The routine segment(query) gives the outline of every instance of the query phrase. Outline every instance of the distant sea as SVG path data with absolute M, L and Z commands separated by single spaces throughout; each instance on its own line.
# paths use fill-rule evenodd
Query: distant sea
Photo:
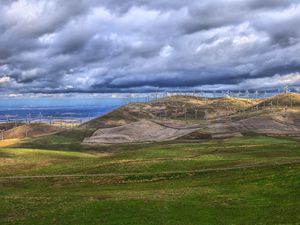
M 0 122 L 11 121 L 9 122 L 31 120 L 33 121 L 54 119 L 69 119 L 80 120 L 84 121 L 100 116 L 113 110 L 129 102 L 123 98 L 67 98 L 63 98 L 0 98 Z

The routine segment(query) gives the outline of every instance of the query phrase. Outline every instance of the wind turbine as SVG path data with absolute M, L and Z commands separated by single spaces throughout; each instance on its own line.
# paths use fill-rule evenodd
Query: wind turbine
M 224 97 L 225 95 L 225 93 L 223 89 L 221 92 L 221 96 Z
M 255 92 L 255 98 L 258 99 L 258 96 L 259 94 L 257 90 Z
M 40 124 L 42 121 L 42 117 L 43 117 L 41 112 L 40 111 L 39 116 Z
M 32 123 L 31 122 L 31 114 L 29 113 L 27 114 L 28 124 Z
M 249 98 L 249 91 L 247 89 L 245 92 L 245 97 L 248 98 Z
M 206 120 L 208 120 L 208 110 L 206 108 L 204 118 Z
M 289 88 L 287 84 L 284 88 L 286 94 L 287 93 L 289 92 Z

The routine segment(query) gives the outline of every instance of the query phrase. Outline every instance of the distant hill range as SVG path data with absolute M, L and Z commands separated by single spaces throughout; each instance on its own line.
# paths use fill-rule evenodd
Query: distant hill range
M 208 119 L 213 117 L 225 115 L 229 113 L 234 113 L 242 109 L 246 109 L 260 102 L 260 100 L 253 99 L 231 98 L 213 98 L 215 99 L 187 96 L 173 96 L 154 101 L 149 103 L 133 103 L 119 108 L 107 114 L 92 120 L 80 126 L 83 128 L 107 128 L 124 125 L 130 123 L 138 121 L 141 119 L 162 119 L 185 120 L 199 120 Z
M 147 103 L 131 103 L 81 125 L 75 129 L 82 130 L 89 135 L 82 140 L 82 144 L 109 144 L 122 143 L 168 141 L 179 139 L 193 140 L 197 140 L 213 138 L 225 138 L 237 136 L 259 134 L 259 135 L 282 136 L 291 136 L 300 137 L 300 95 L 292 93 L 285 93 L 276 96 L 264 99 L 229 98 L 208 98 L 189 96 L 173 96 L 160 99 Z M 21 124 L 17 126 L 11 123 L 0 124 L 0 128 L 4 139 L 16 138 L 21 139 L 34 137 L 56 133 L 59 135 L 62 130 L 56 126 L 45 124 Z
M 111 143 L 144 142 L 175 140 L 179 138 L 190 139 L 217 138 L 222 138 L 252 134 L 258 134 L 278 136 L 300 136 L 300 95 L 292 93 L 285 93 L 270 98 L 264 99 L 226 98 L 206 98 L 187 96 L 174 96 L 161 99 L 148 103 L 137 103 L 129 104 L 100 117 L 81 125 L 81 128 L 96 130 L 92 136 L 84 139 L 83 143 L 88 144 Z

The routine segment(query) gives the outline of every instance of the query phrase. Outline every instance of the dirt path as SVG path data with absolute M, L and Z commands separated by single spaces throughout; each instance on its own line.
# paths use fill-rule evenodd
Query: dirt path
M 300 160 L 296 160 L 294 161 L 284 162 L 280 162 L 272 164 L 261 163 L 244 165 L 242 166 L 238 166 L 227 168 L 223 168 L 203 169 L 199 170 L 181 171 L 171 171 L 156 173 L 127 173 L 121 174 L 121 173 L 99 174 L 73 174 L 51 175 L 47 175 L 25 176 L 14 176 L 0 177 L 0 181 L 3 180 L 12 180 L 33 179 L 54 178 L 75 178 L 96 177 L 116 177 L 137 176 L 157 176 L 161 175 L 161 176 L 165 175 L 188 174 L 196 173 L 209 172 L 227 171 L 243 169 L 258 168 L 268 167 L 273 166 L 292 165 L 296 164 L 300 164 Z

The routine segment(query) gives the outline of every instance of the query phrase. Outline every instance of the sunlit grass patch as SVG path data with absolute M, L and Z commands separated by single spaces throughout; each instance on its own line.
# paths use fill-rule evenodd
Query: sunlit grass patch
M 6 139 L 4 140 L 0 140 L 0 147 L 7 147 L 20 143 L 20 140 L 18 139 Z

